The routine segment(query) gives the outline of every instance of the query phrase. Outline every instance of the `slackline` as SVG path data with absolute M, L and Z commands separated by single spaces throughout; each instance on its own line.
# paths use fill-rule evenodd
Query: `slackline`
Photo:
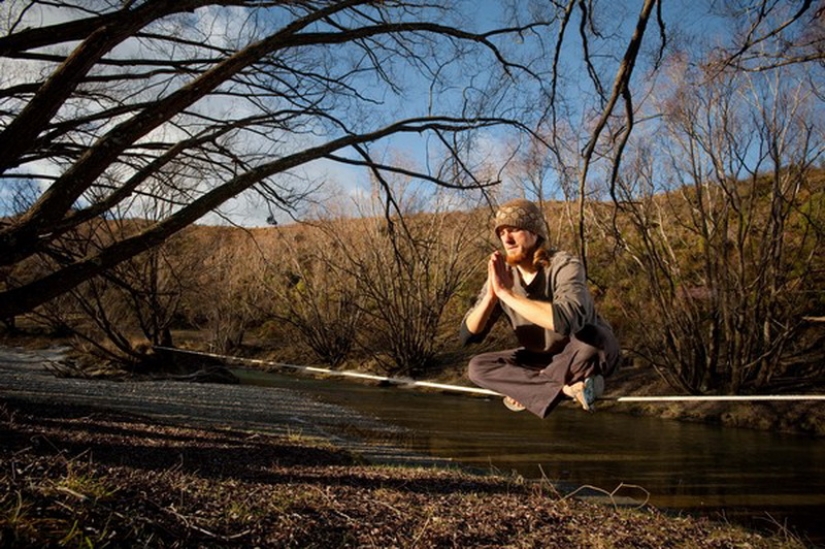
M 352 378 L 373 381 L 406 387 L 416 387 L 437 389 L 446 391 L 467 393 L 494 396 L 505 396 L 500 393 L 490 390 L 481 388 L 425 381 L 417 381 L 410 378 L 399 378 L 349 371 L 339 371 L 326 368 L 296 365 L 265 360 L 240 357 L 160 346 L 154 346 L 155 350 L 200 356 L 217 359 L 227 362 L 243 363 L 286 368 L 310 373 Z M 825 401 L 825 395 L 663 395 L 659 396 L 602 396 L 599 400 L 622 402 L 710 402 L 729 401 L 733 402 L 778 401 Z

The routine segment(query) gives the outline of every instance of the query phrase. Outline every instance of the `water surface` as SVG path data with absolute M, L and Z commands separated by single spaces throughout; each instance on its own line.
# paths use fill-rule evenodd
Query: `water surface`
M 512 414 L 496 399 L 433 393 L 395 387 L 382 388 L 339 380 L 318 380 L 306 377 L 248 373 L 243 382 L 300 389 L 319 399 L 341 405 L 409 429 L 412 435 L 399 442 L 413 450 L 479 468 L 506 473 L 514 472 L 531 479 L 545 478 L 569 490 L 589 485 L 607 493 L 649 502 L 659 508 L 738 521 L 752 527 L 776 531 L 780 524 L 812 540 L 818 546 L 825 546 L 825 527 L 821 524 L 825 503 L 825 441 L 811 437 L 779 434 L 610 413 L 588 414 L 570 404 L 562 405 L 543 421 L 525 412 Z

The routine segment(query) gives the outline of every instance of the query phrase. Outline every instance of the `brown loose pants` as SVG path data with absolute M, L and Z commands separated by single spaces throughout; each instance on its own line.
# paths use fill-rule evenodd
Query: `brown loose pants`
M 619 358 L 619 345 L 612 332 L 599 326 L 589 325 L 571 337 L 563 349 L 557 353 L 536 352 L 521 348 L 479 354 L 470 359 L 468 373 L 470 380 L 481 387 L 492 390 L 511 397 L 523 405 L 534 414 L 542 418 L 546 417 L 563 398 L 562 389 L 565 384 L 570 385 L 593 375 L 609 376 L 614 370 Z

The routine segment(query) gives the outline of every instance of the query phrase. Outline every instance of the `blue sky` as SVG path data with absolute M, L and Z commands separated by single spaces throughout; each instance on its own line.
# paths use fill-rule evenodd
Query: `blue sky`
M 364 170 L 328 161 L 317 161 L 296 171 L 310 181 L 329 181 L 333 183 L 327 193 L 338 201 L 354 199 L 371 192 L 369 174 Z M 633 28 L 641 2 L 607 4 L 615 16 L 602 21 L 605 26 L 601 31 L 615 36 L 619 50 L 611 50 L 606 43 L 591 50 L 595 62 L 603 66 L 603 79 L 608 86 L 612 83 L 612 76 Z M 592 88 L 580 60 L 580 46 L 576 32 L 570 32 L 560 63 L 560 69 L 568 79 L 564 87 L 560 89 L 559 106 L 576 111 L 594 100 Z M 677 23 L 682 28 L 672 33 L 677 42 L 701 29 L 704 40 L 714 40 L 714 34 L 707 31 L 714 28 L 714 21 L 700 16 L 695 3 L 675 3 L 665 2 L 665 16 L 669 29 L 673 31 Z M 428 147 L 437 147 L 437 142 L 414 135 L 401 135 L 374 145 L 371 150 L 379 156 L 408 158 L 410 162 L 423 165 L 426 161 Z M 504 140 L 501 134 L 490 130 L 475 144 L 477 157 L 487 161 L 493 176 L 509 177 L 507 172 L 500 173 L 495 169 L 506 164 L 509 149 L 513 146 L 512 136 Z M 243 225 L 251 226 L 264 225 L 271 212 L 251 192 L 226 204 L 223 210 L 233 221 Z M 402 99 L 386 95 L 387 102 L 379 109 L 390 110 L 389 116 L 402 117 L 408 113 L 420 114 L 429 99 L 425 84 L 408 79 L 408 88 Z M 466 2 L 466 6 L 477 7 L 468 13 L 480 28 L 490 28 L 496 25 L 502 11 L 500 2 L 485 0 L 481 2 Z M 499 43 L 505 49 L 528 51 L 535 36 L 527 36 L 520 42 L 509 39 Z M 0 191 L 0 214 L 8 214 L 9 196 L 15 185 L 7 183 Z M 560 198 L 552 170 L 548 175 L 547 188 L 552 195 L 547 198 Z M 582 112 L 571 117 L 572 123 L 584 128 L 588 122 Z M 208 223 L 223 223 L 219 216 L 211 215 L 202 221 Z M 649 31 L 645 39 L 648 43 L 658 40 L 657 33 Z M 555 34 L 540 36 L 544 41 L 553 42 Z M 581 148 L 582 143 L 570 142 L 571 149 Z M 640 63 L 637 78 L 643 74 L 644 66 Z M 535 6 L 546 6 L 547 2 L 535 2 Z M 580 132 L 578 140 L 587 135 Z M 286 218 L 282 215 L 278 215 L 281 222 Z M 482 79 L 486 76 L 479 73 L 478 78 Z M 521 7 L 530 5 L 525 1 Z

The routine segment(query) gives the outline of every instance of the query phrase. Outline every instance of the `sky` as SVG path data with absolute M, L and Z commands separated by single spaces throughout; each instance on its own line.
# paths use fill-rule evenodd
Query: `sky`
M 321 195 L 339 203 L 362 201 L 373 193 L 369 175 L 365 170 L 327 160 L 320 160 L 299 168 L 296 174 L 309 181 L 327 181 L 330 185 Z M 220 211 L 206 216 L 200 222 L 206 224 L 218 224 L 233 223 L 245 226 L 264 226 L 273 216 L 281 223 L 290 221 L 288 216 L 267 207 L 255 193 L 247 192 L 225 204 Z M 405 135 L 376 144 L 372 150 L 380 157 L 402 156 L 414 163 L 424 163 L 427 145 L 419 136 Z M 578 75 L 580 84 L 573 80 L 564 98 L 566 105 L 576 107 L 575 89 L 586 90 L 588 86 L 586 75 L 576 63 L 578 45 L 572 40 L 561 60 L 561 67 L 569 74 Z M 511 143 L 499 141 L 497 134 L 489 133 L 474 146 L 477 157 L 486 159 L 492 166 L 503 166 L 507 161 L 507 155 Z M 501 14 L 500 3 L 493 0 L 483 0 L 474 4 L 479 8 L 471 13 L 480 27 L 489 27 L 494 19 Z M 611 30 L 629 37 L 640 2 L 612 4 L 620 19 L 628 22 Z M 232 29 L 241 25 L 246 15 L 240 10 L 230 10 L 222 13 L 223 20 L 219 21 L 203 16 L 195 22 L 211 27 L 203 31 L 213 30 L 218 22 Z M 668 19 L 685 23 L 691 20 L 691 11 L 685 6 L 666 2 Z M 426 88 L 411 83 L 404 99 L 412 105 L 427 98 Z M 36 74 L 36 67 L 32 64 L 32 75 L 13 75 L 0 66 L 4 86 L 9 86 L 14 78 L 30 79 Z M 0 190 L 0 215 L 8 213 L 10 185 L 4 185 Z M 594 58 L 608 60 L 611 64 L 623 52 L 593 51 Z M 59 173 L 55 166 L 41 164 L 36 168 L 43 173 Z M 389 108 L 401 110 L 410 105 L 390 101 Z M 55 22 L 53 12 L 44 13 L 43 23 Z M 695 24 L 710 28 L 707 23 L 697 19 Z M 549 173 L 549 188 L 553 188 L 553 174 Z

